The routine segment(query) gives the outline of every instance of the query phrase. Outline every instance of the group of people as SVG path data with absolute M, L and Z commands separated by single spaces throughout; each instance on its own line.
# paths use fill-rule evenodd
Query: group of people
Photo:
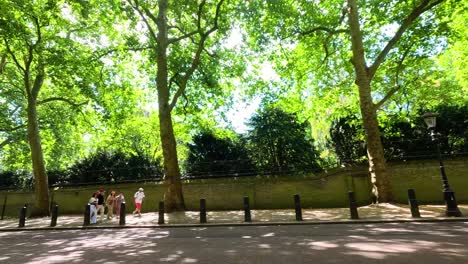
M 125 201 L 124 193 L 120 192 L 116 196 L 116 191 L 112 190 L 105 200 L 105 191 L 101 187 L 97 192 L 93 193 L 89 200 L 90 208 L 90 223 L 94 225 L 97 221 L 97 215 L 100 214 L 101 216 L 101 222 L 104 218 L 105 209 L 107 206 L 107 219 L 112 219 L 114 216 L 114 210 L 117 218 L 119 218 L 120 214 L 121 206 Z M 139 189 L 134 196 L 136 209 L 133 212 L 133 214 L 138 213 L 139 216 L 141 216 L 141 206 L 145 196 L 143 188 L 139 188 Z

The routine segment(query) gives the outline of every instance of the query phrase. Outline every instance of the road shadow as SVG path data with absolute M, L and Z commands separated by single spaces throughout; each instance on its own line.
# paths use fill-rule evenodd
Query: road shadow
M 5 263 L 338 263 L 464 263 L 468 263 L 468 248 L 466 242 L 468 231 L 468 223 L 430 223 L 388 224 L 293 226 L 206 227 L 166 229 L 137 229 L 42 231 L 0 232 L 0 262 Z

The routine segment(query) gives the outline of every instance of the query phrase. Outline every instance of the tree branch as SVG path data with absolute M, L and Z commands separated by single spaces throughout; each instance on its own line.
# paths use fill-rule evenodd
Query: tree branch
M 216 11 L 214 20 L 214 24 L 212 28 L 205 33 L 207 36 L 213 32 L 218 29 L 218 21 L 220 14 L 221 5 L 223 4 L 224 0 L 222 0 L 217 4 Z
M 0 126 L 0 132 L 10 132 L 15 131 L 19 129 L 23 128 L 27 126 L 27 124 L 23 124 L 12 128 L 1 128 Z
M 201 28 L 201 24 L 200 20 L 202 8 L 205 1 L 204 1 L 199 5 L 198 18 L 198 22 L 197 24 L 199 33 L 201 38 L 196 52 L 193 59 L 190 67 L 187 71 L 181 78 L 178 89 L 174 95 L 171 102 L 169 106 L 170 112 L 174 108 L 176 103 L 178 99 L 185 91 L 188 80 L 189 80 L 198 66 L 200 62 L 200 56 L 204 49 L 205 42 L 209 35 L 218 29 L 218 21 L 220 14 L 220 10 L 224 0 L 220 0 L 216 7 L 216 11 L 212 27 L 205 32 L 203 32 Z
M 36 16 L 32 16 L 34 23 L 36 27 L 37 38 L 36 42 L 32 45 L 34 49 L 42 40 L 42 35 L 41 33 L 39 21 L 37 17 Z
M 199 33 L 197 29 L 196 31 L 191 31 L 193 32 L 188 33 L 176 38 L 171 38 L 168 40 L 168 44 L 171 44 L 177 42 L 186 38 L 188 38 L 198 33 Z
M 127 1 L 134 10 L 137 11 L 140 16 L 150 32 L 151 36 L 155 39 L 157 39 L 156 34 L 152 27 L 141 10 L 140 9 L 139 2 L 138 0 L 134 0 L 135 4 L 134 6 L 131 0 L 127 0 Z M 156 21 L 151 17 L 154 17 L 149 11 L 147 8 L 144 8 L 145 13 L 152 19 L 154 23 Z
M 31 92 L 31 94 L 35 100 L 37 97 L 44 81 L 45 75 L 44 71 L 44 67 L 42 64 L 42 62 L 38 62 L 38 68 L 36 76 L 34 82 Z
M 322 26 L 319 26 L 305 31 L 296 31 L 296 33 L 302 36 L 308 35 L 319 31 L 324 31 L 330 34 L 333 34 L 346 33 L 350 31 L 346 29 L 333 29 Z
M 401 89 L 401 85 L 399 83 L 399 74 L 401 71 L 403 63 L 409 53 L 411 49 L 414 45 L 414 43 L 412 43 L 405 51 L 400 59 L 396 68 L 395 80 L 396 84 L 378 103 L 374 104 L 375 109 L 377 110 L 384 104 L 397 92 Z
M 176 38 L 170 38 L 168 41 L 168 45 L 190 37 L 200 32 L 201 26 L 201 15 L 204 4 L 205 6 L 206 0 L 204 0 L 199 4 L 197 14 L 197 30 L 191 31 L 193 32 L 185 33 L 180 27 L 176 26 L 171 26 L 168 28 L 175 28 L 179 30 L 183 35 Z
M 414 21 L 419 18 L 421 14 L 435 6 L 443 2 L 445 0 L 438 0 L 430 4 L 430 0 L 423 0 L 419 5 L 415 7 L 409 15 L 402 21 L 401 25 L 393 37 L 389 41 L 382 51 L 379 54 L 372 65 L 369 69 L 369 78 L 372 79 L 380 65 L 382 64 L 385 58 L 390 51 L 396 44 L 402 36 L 403 34 Z
M 38 105 L 44 104 L 50 102 L 56 101 L 60 101 L 65 102 L 74 107 L 78 107 L 84 105 L 88 103 L 86 100 L 86 102 L 78 103 L 74 102 L 71 100 L 67 98 L 59 97 L 51 97 L 37 102 Z
M 172 84 L 174 83 L 179 86 L 179 84 L 176 79 L 178 78 L 179 74 L 179 72 L 176 72 L 175 74 L 170 77 L 168 86 L 168 90 L 171 91 Z
M 335 28 L 335 29 L 323 26 L 317 26 L 317 27 L 304 31 L 297 31 L 292 34 L 299 34 L 300 36 L 304 36 L 312 34 L 316 32 L 322 31 L 328 33 L 327 37 L 323 43 L 323 47 L 325 52 L 325 56 L 321 63 L 319 67 L 322 67 L 326 62 L 329 56 L 329 50 L 328 46 L 330 38 L 335 35 L 338 34 L 345 33 L 349 33 L 349 29 L 339 29 Z M 343 22 L 347 14 L 347 10 L 348 9 L 344 8 L 341 15 L 339 19 L 336 27 L 339 27 Z
M 144 47 L 135 47 L 119 48 L 115 48 L 109 49 L 102 53 L 95 56 L 90 60 L 94 61 L 98 60 L 112 53 L 120 51 L 138 51 L 149 50 L 155 48 L 152 46 L 148 46 Z
M 5 38 L 4 40 L 6 47 L 7 52 L 9 53 L 13 60 L 15 64 L 18 68 L 19 69 L 24 73 L 26 72 L 24 66 L 23 68 L 17 59 L 15 55 L 11 49 L 9 44 L 8 43 L 8 42 Z
M 148 8 L 144 8 L 144 10 L 146 14 L 151 20 L 152 22 L 153 20 L 153 23 L 157 24 L 157 17 L 152 14 L 149 10 Z
M 2 54 L 0 62 L 0 74 L 4 74 L 3 73 L 5 69 L 5 66 L 7 62 L 7 54 Z
M 215 58 L 216 57 L 216 53 L 213 54 L 210 52 L 204 47 L 203 50 L 206 54 L 212 58 Z
M 378 103 L 374 104 L 374 106 L 376 110 L 378 109 L 385 103 L 399 90 L 400 90 L 401 87 L 402 86 L 398 84 L 391 89 L 387 93 Z

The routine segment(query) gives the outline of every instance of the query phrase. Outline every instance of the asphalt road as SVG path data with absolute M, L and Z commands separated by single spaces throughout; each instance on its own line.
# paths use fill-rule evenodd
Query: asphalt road
M 148 228 L 88 230 L 0 232 L 0 263 L 179 263 L 289 263 L 420 263 L 427 264 L 468 263 L 468 222 L 442 223 L 354 224 L 324 225 L 266 226 L 181 228 L 152 229 Z

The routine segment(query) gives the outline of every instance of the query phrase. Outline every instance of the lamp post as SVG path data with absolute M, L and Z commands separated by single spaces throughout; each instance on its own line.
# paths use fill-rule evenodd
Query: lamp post
M 436 121 L 438 113 L 426 113 L 422 116 L 430 131 L 432 142 L 434 142 L 437 148 L 437 152 L 441 174 L 443 188 L 443 192 L 444 198 L 446 205 L 446 213 L 445 211 L 446 216 L 451 216 L 460 217 L 462 214 L 458 208 L 454 193 L 450 187 L 448 181 L 445 171 L 442 159 L 440 148 L 440 144 L 438 136 L 435 131 Z

